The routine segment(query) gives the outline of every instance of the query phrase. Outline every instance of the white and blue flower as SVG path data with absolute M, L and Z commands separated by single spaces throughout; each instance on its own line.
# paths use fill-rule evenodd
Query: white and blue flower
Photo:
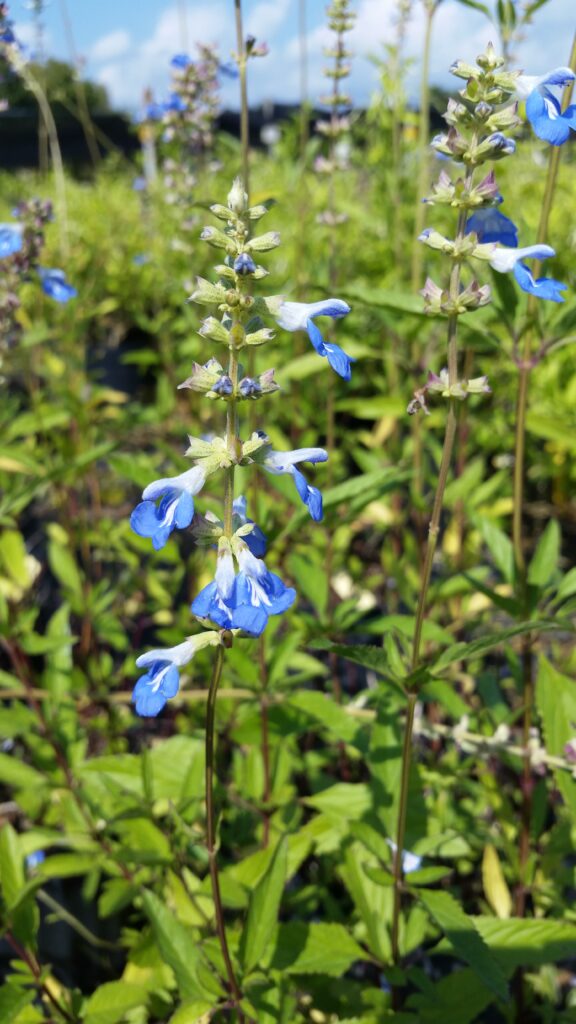
M 299 495 L 302 501 L 308 508 L 311 518 L 316 521 L 320 521 L 323 516 L 323 509 L 322 496 L 319 489 L 309 484 L 301 471 L 296 468 L 298 463 L 307 462 L 314 464 L 327 461 L 329 455 L 323 448 L 305 448 L 284 452 L 273 451 L 268 445 L 254 455 L 254 460 L 268 472 L 275 475 L 290 474 L 293 478 Z
M 57 269 L 38 267 L 38 272 L 42 288 L 46 295 L 58 302 L 62 303 L 66 303 L 71 299 L 77 297 L 77 291 L 67 280 L 64 271 Z
M 233 503 L 233 521 L 235 529 L 251 524 L 252 528 L 249 532 L 242 532 L 243 539 L 248 546 L 253 555 L 258 558 L 262 558 L 266 552 L 267 544 L 267 539 L 261 528 L 254 523 L 254 521 L 247 516 L 247 501 L 245 496 L 238 496 Z
M 540 278 L 535 280 L 532 273 L 522 260 L 532 258 L 541 261 L 556 255 L 555 250 L 548 245 L 534 245 L 521 248 L 511 249 L 497 246 L 489 261 L 491 268 L 500 273 L 508 273 L 512 270 L 517 282 L 524 291 L 541 299 L 561 303 L 565 298 L 559 293 L 566 289 L 566 285 L 551 278 Z
M 519 99 L 526 100 L 526 115 L 536 136 L 556 146 L 560 146 L 568 140 L 571 130 L 576 131 L 576 104 L 571 104 L 563 113 L 561 107 L 561 90 L 576 78 L 574 71 L 568 67 L 559 67 L 539 77 L 520 75 L 516 83 L 516 93 Z
M 146 487 L 142 495 L 143 501 L 136 506 L 130 517 L 130 524 L 133 530 L 141 536 L 151 538 L 155 549 L 159 550 L 165 545 L 172 531 L 176 528 L 182 529 L 189 526 L 194 515 L 194 496 L 202 489 L 207 475 L 202 467 L 196 466 L 177 476 L 156 480 Z
M 2 223 L 0 226 L 0 260 L 9 257 L 21 250 L 22 246 L 23 225 L 19 224 Z
M 333 319 L 342 318 L 350 312 L 350 306 L 342 300 L 331 298 L 314 303 L 281 302 L 276 318 L 280 327 L 291 332 L 301 330 L 306 331 L 314 348 L 319 355 L 326 358 L 334 371 L 347 381 L 351 379 L 351 364 L 354 360 L 349 356 L 336 344 L 324 341 L 320 330 L 313 321 L 316 316 L 327 316 Z
M 219 632 L 208 631 L 197 635 L 172 648 L 151 650 L 135 660 L 138 667 L 147 669 L 145 675 L 140 678 L 134 687 L 132 698 L 138 714 L 144 717 L 152 717 L 157 715 L 165 705 L 167 701 L 178 693 L 180 678 L 180 669 L 190 661 L 199 650 L 207 646 L 216 646 L 222 643 Z
M 512 220 L 507 217 L 494 207 L 487 207 L 477 211 L 468 218 L 466 226 L 466 234 L 473 232 L 477 235 L 479 243 L 497 243 L 514 248 L 518 246 L 518 229 Z
M 270 616 L 281 614 L 291 606 L 296 596 L 295 590 L 286 586 L 278 576 L 268 570 L 264 562 L 253 555 L 244 539 L 235 534 L 231 540 L 222 537 L 219 542 L 218 563 L 214 581 L 206 586 L 192 603 L 191 610 L 198 618 L 210 621 L 225 629 L 240 629 L 250 636 L 259 636 L 265 629 Z M 240 571 L 234 572 L 234 558 Z

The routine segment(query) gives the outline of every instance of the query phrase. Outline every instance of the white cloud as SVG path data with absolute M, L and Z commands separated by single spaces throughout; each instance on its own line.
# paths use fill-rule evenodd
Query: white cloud
M 221 52 L 226 55 L 232 44 L 230 19 L 228 15 L 228 4 L 223 0 L 213 0 L 196 6 L 193 15 L 183 21 L 181 11 L 175 6 L 167 8 L 158 19 L 153 34 L 141 44 L 134 45 L 117 61 L 111 53 L 107 62 L 96 71 L 96 79 L 106 87 L 114 104 L 118 106 L 133 110 L 140 105 L 145 90 L 150 88 L 158 99 L 168 92 L 170 76 L 170 60 L 177 53 L 186 50 L 193 53 L 195 42 L 219 43 Z
M 285 20 L 291 8 L 291 0 L 263 0 L 249 14 L 246 20 L 245 29 L 247 35 L 252 35 L 260 41 L 269 41 Z
M 94 44 L 89 53 L 89 59 L 98 62 L 103 62 L 124 56 L 130 50 L 132 43 L 130 34 L 126 31 L 121 29 L 110 33 L 102 37 Z
M 169 87 L 171 56 L 186 49 L 193 54 L 195 42 L 217 43 L 223 60 L 227 60 L 235 45 L 234 19 L 230 15 L 230 0 L 194 0 L 193 9 L 184 20 L 181 6 L 173 4 L 161 13 L 151 36 L 138 45 L 130 44 L 124 31 L 113 32 L 96 43 L 89 56 L 97 66 L 92 73 L 109 90 L 113 103 L 133 110 L 140 104 L 144 90 L 150 87 L 158 99 L 166 95 Z M 245 18 L 246 32 L 270 43 L 270 57 L 249 63 L 249 99 L 254 105 L 267 99 L 298 103 L 300 90 L 299 41 L 294 29 L 294 0 L 257 0 Z M 454 0 L 443 0 L 434 19 L 430 80 L 452 90 L 458 85 L 447 70 L 456 58 L 473 60 L 491 38 L 497 43 L 497 32 L 483 15 Z M 398 0 L 356 0 L 356 24 L 349 39 L 353 53 L 352 76 L 347 83 L 356 103 L 366 104 L 377 83 L 377 72 L 368 58 L 372 55 L 384 55 L 383 44 L 394 42 Z M 550 0 L 543 12 L 538 12 L 518 53 L 519 64 L 535 74 L 568 61 L 563 45 L 571 33 L 571 0 Z M 323 19 L 307 35 L 309 98 L 314 103 L 326 90 L 324 47 L 331 45 L 332 35 Z M 418 101 L 425 22 L 423 3 L 414 4 L 406 35 L 405 55 L 412 60 L 406 86 L 411 100 Z M 223 105 L 238 107 L 238 84 L 222 81 Z M 312 22 L 312 5 L 309 5 L 308 24 Z

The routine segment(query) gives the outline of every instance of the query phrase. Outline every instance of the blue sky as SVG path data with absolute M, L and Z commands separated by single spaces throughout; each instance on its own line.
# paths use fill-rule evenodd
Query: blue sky
M 115 107 L 137 112 L 144 88 L 151 87 L 159 100 L 168 90 L 170 56 L 185 49 L 193 51 L 194 40 L 218 43 L 222 58 L 227 60 L 234 45 L 233 0 L 49 0 L 44 17 L 46 54 L 71 60 L 71 49 L 62 14 L 67 9 L 76 54 L 83 60 L 87 76 L 105 84 Z M 299 69 L 298 18 L 299 0 L 243 0 L 246 31 L 269 43 L 270 57 L 250 64 L 250 101 L 258 104 L 267 100 L 297 101 L 299 96 Z M 497 35 L 484 16 L 452 0 L 443 0 L 436 17 L 431 78 L 438 84 L 449 84 L 448 67 L 455 58 L 472 59 L 491 39 L 496 43 Z M 572 34 L 576 27 L 575 0 L 550 0 L 537 14 L 517 52 L 518 63 L 527 73 L 538 74 L 567 62 Z M 350 89 L 357 105 L 367 103 L 377 81 L 369 56 L 381 53 L 384 42 L 393 42 L 396 0 L 354 0 L 357 21 L 351 40 L 354 58 Z M 324 90 L 322 47 L 330 41 L 324 16 L 325 0 L 306 0 L 309 64 L 309 93 L 313 102 Z M 417 96 L 418 58 L 422 46 L 423 17 L 421 0 L 413 0 L 406 45 L 407 55 L 414 60 L 407 84 L 412 97 Z M 31 45 L 34 41 L 33 18 L 25 0 L 11 0 L 11 12 L 22 39 Z M 237 84 L 224 82 L 223 104 L 237 107 Z

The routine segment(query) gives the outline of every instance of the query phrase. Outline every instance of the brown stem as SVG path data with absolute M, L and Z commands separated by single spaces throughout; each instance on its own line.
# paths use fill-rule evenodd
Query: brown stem
M 67 1021 L 75 1024 L 78 1018 L 70 1013 L 60 1002 L 50 989 L 49 985 L 41 978 L 42 970 L 40 965 L 32 952 L 28 950 L 19 943 L 10 932 L 6 932 L 4 937 L 19 958 L 27 965 L 35 980 L 39 990 L 52 1005 L 57 1012 Z

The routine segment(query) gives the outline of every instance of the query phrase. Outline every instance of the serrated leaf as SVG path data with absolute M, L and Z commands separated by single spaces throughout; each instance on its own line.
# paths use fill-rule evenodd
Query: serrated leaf
M 518 967 L 538 966 L 573 958 L 576 945 L 576 927 L 575 923 L 559 920 L 518 919 L 500 920 L 486 916 L 477 916 L 470 919 L 488 947 L 506 973 L 510 974 Z
M 539 588 L 545 587 L 552 577 L 557 567 L 560 553 L 561 534 L 557 520 L 551 519 L 540 537 L 535 551 L 528 568 L 528 583 Z
M 482 865 L 482 877 L 485 896 L 489 904 L 499 918 L 505 919 L 510 917 L 512 910 L 512 898 L 503 873 L 498 854 L 494 846 L 487 844 L 484 850 Z
M 318 973 L 338 977 L 345 973 L 355 961 L 366 958 L 365 953 L 341 924 L 316 922 L 309 923 L 294 921 L 280 926 L 271 967 L 286 974 L 307 974 Z
M 287 841 L 284 836 L 278 844 L 267 870 L 256 886 L 251 894 L 246 925 L 243 931 L 240 952 L 240 958 L 246 973 L 250 973 L 259 963 L 269 944 L 277 922 L 280 905 L 287 874 Z
M 503 1000 L 508 1000 L 508 991 L 506 981 L 501 969 L 476 928 L 472 919 L 467 916 L 454 898 L 447 892 L 427 890 L 418 890 L 418 896 L 425 908 L 447 937 L 455 952 L 469 964 L 484 984 Z

